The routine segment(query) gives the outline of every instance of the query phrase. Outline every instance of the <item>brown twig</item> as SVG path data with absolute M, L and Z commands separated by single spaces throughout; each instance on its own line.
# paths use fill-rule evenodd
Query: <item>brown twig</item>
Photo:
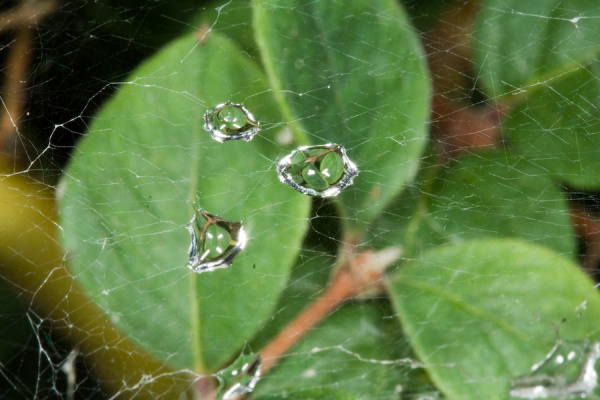
M 26 100 L 25 96 L 32 53 L 33 29 L 32 27 L 57 8 L 58 2 L 54 0 L 39 2 L 22 1 L 20 5 L 14 9 L 0 14 L 0 32 L 12 28 L 17 28 L 7 61 L 4 86 L 1 94 L 2 108 L 0 112 L 0 154 L 15 157 L 15 144 L 13 139 L 18 131 L 18 124 L 22 120 L 23 110 Z
M 380 285 L 385 269 L 400 256 L 400 248 L 391 248 L 378 252 L 368 251 L 358 254 L 354 253 L 355 246 L 345 245 L 343 251 L 344 262 L 337 268 L 330 285 L 321 296 L 290 323 L 259 353 L 263 360 L 262 373 L 264 374 L 277 363 L 282 356 L 291 348 L 312 328 L 329 315 L 335 311 L 346 301 L 366 296 L 380 292 L 382 289 Z
M 0 32 L 21 27 L 30 27 L 36 25 L 47 16 L 56 11 L 59 2 L 56 0 L 44 0 L 46 1 L 22 2 L 20 5 L 13 9 L 0 14 Z
M 302 337 L 313 327 L 328 315 L 335 311 L 342 303 L 356 296 L 361 289 L 348 269 L 339 269 L 330 286 L 322 295 L 279 333 L 260 353 L 261 358 L 263 359 L 262 372 L 265 373 L 274 365 L 278 362 L 279 358 L 284 354 Z
M 596 275 L 600 261 L 600 217 L 596 214 L 585 209 L 586 208 L 571 201 L 570 206 L 570 216 L 578 238 L 580 242 L 584 244 L 584 251 L 580 258 L 580 261 L 583 268 L 593 279 L 598 279 Z
M 0 151 L 4 153 L 9 153 L 14 145 L 9 142 L 18 130 L 18 124 L 23 111 L 23 107 L 25 103 L 25 91 L 27 78 L 31 59 L 31 45 L 33 34 L 31 28 L 21 28 L 16 32 L 16 36 L 10 50 L 7 63 L 4 89 L 1 95 L 3 104 L 0 123 Z

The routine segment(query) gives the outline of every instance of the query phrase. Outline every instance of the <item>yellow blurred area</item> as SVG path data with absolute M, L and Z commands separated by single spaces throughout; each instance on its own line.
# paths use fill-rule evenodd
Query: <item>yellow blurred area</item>
M 191 381 L 194 377 L 188 372 L 178 372 L 170 370 L 159 361 L 133 344 L 114 327 L 81 289 L 66 267 L 66 258 L 59 242 L 59 228 L 54 188 L 35 181 L 25 173 L 14 174 L 8 172 L 10 168 L 0 167 L 0 273 L 22 296 L 42 318 L 51 320 L 52 335 L 64 336 L 85 360 L 87 365 L 108 394 L 117 394 L 117 398 L 149 398 L 180 399 L 193 398 Z

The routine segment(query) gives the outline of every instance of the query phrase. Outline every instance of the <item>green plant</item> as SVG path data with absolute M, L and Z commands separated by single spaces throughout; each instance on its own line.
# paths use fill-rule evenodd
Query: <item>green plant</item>
M 593 7 L 582 1 L 560 2 L 484 1 L 474 21 L 474 77 L 485 99 L 477 106 L 498 112 L 502 136 L 492 136 L 486 149 L 461 148 L 450 155 L 441 136 L 429 137 L 431 105 L 445 93 L 433 85 L 422 42 L 401 5 L 391 0 L 341 2 L 253 1 L 242 18 L 221 14 L 219 23 L 246 26 L 244 40 L 253 35 L 260 59 L 243 55 L 241 39 L 209 29 L 187 34 L 173 41 L 137 68 L 96 115 L 85 137 L 79 142 L 62 178 L 60 206 L 61 239 L 75 281 L 131 345 L 126 354 L 142 354 L 128 369 L 152 362 L 108 389 L 129 397 L 171 396 L 212 397 L 218 389 L 213 374 L 225 383 L 230 363 L 238 372 L 255 358 L 241 353 L 250 349 L 263 358 L 263 376 L 251 393 L 252 398 L 360 399 L 415 398 L 426 392 L 455 399 L 508 399 L 512 379 L 525 373 L 549 352 L 558 338 L 578 342 L 599 340 L 600 298 L 591 280 L 578 268 L 575 238 L 564 187 L 595 191 L 600 187 L 598 58 L 600 30 Z M 360 171 L 353 184 L 332 199 L 313 199 L 279 182 L 276 162 L 300 145 L 341 144 Z M 186 268 L 190 237 L 185 227 L 199 207 L 228 221 L 241 221 L 249 239 L 230 267 L 195 274 Z M 341 179 L 343 163 L 337 153 L 322 148 L 295 153 L 289 170 L 297 184 L 323 190 Z M 250 140 L 215 141 L 204 128 L 204 112 L 223 104 L 236 122 L 242 115 L 239 103 L 252 113 L 263 129 Z M 98 370 L 110 368 L 105 359 L 94 364 Z M 240 122 L 229 130 L 239 134 Z

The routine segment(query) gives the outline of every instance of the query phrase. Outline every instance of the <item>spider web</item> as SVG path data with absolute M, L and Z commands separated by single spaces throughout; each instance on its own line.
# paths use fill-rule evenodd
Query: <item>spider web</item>
M 59 2 L 51 0 L 5 2 L 0 8 L 0 60 L 4 74 L 1 102 L 0 151 L 5 208 L 19 215 L 6 225 L 0 261 L 0 397 L 12 399 L 74 399 L 145 398 L 144 388 L 163 384 L 163 377 L 182 388 L 181 398 L 190 398 L 206 376 L 188 368 L 166 368 L 171 354 L 162 354 L 147 373 L 127 382 L 106 371 L 116 359 L 135 369 L 144 351 L 134 343 L 122 344 L 127 339 L 114 327 L 103 328 L 96 315 L 87 320 L 81 314 L 92 301 L 77 290 L 77 281 L 63 267 L 69 260 L 61 250 L 58 235 L 62 228 L 53 199 L 62 195 L 60 181 L 76 147 L 103 105 L 125 85 L 144 85 L 127 79 L 131 72 L 164 45 L 183 34 L 197 31 L 200 39 L 212 32 L 235 37 L 241 53 L 260 64 L 260 54 L 252 38 L 246 37 L 248 5 L 244 2 L 201 3 L 189 1 L 118 2 L 114 1 Z M 520 202 L 526 187 L 511 186 L 511 176 L 505 180 L 503 189 L 493 194 L 496 202 L 506 205 L 504 214 L 477 195 L 465 199 L 453 174 L 456 158 L 478 165 L 480 159 L 505 169 L 502 157 L 488 159 L 487 152 L 505 139 L 500 122 L 506 110 L 502 91 L 496 97 L 486 98 L 474 54 L 475 19 L 482 5 L 475 1 L 441 1 L 428 4 L 407 0 L 400 3 L 408 13 L 425 49 L 433 86 L 429 148 L 423 153 L 417 177 L 369 230 L 360 246 L 381 249 L 399 245 L 408 246 L 398 232 L 408 227 L 418 199 L 425 194 L 431 197 L 431 212 L 435 217 L 426 229 L 416 233 L 409 258 L 417 259 L 428 243 L 461 243 L 465 234 L 486 236 L 497 224 L 522 218 L 547 225 L 544 232 L 530 232 L 527 239 L 555 249 L 559 253 L 577 261 L 590 277 L 596 281 L 600 250 L 598 193 L 565 184 L 551 187 L 544 181 L 534 201 L 548 205 L 548 209 L 518 211 L 512 205 Z M 398 398 L 438 398 L 442 396 L 424 372 L 426 365 L 413 353 L 386 295 L 379 293 L 373 298 L 344 305 L 345 314 L 331 313 L 331 331 L 318 325 L 309 329 L 315 338 L 287 353 L 291 369 L 304 368 L 300 381 L 337 372 L 338 363 L 303 363 L 314 355 L 333 354 L 360 374 L 362 365 L 376 365 L 373 375 L 365 377 L 375 381 L 379 375 L 398 375 L 398 383 L 380 392 L 359 393 L 357 398 L 389 398 L 391 392 Z M 274 314 L 247 343 L 249 351 L 259 351 L 277 333 L 283 321 L 288 321 L 324 291 L 344 240 L 338 209 L 328 200 L 313 199 L 308 232 L 297 259 Z M 533 178 L 522 185 L 537 185 L 538 180 L 549 176 L 542 158 L 533 158 L 532 165 L 518 165 L 518 171 Z M 325 398 L 331 387 L 351 385 L 355 375 L 349 371 L 347 380 L 316 385 L 324 392 L 306 392 L 303 396 Z M 550 194 L 559 193 L 568 205 L 568 212 L 555 219 L 547 218 L 554 210 Z M 381 351 L 370 351 L 371 337 L 385 331 L 394 333 Z M 281 122 L 265 129 L 279 132 L 273 144 L 287 143 L 290 134 Z M 283 397 L 286 389 L 274 383 L 259 394 L 267 399 L 269 391 Z M 460 225 L 449 215 L 447 209 L 463 209 Z M 525 108 L 523 118 L 536 125 L 538 114 Z M 403 382 L 426 381 L 419 389 L 403 387 Z M 552 78 L 535 84 L 553 91 Z M 427 174 L 437 177 L 437 190 L 428 185 Z M 201 99 L 192 99 L 201 110 L 212 106 Z M 508 63 L 523 55 L 518 53 L 503 55 Z M 493 181 L 495 169 L 489 175 L 481 174 L 478 179 Z M 549 18 L 542 15 L 528 15 L 532 22 Z M 578 32 L 577 20 L 569 19 L 574 35 Z M 118 313 L 107 316 L 107 321 L 118 323 Z M 345 326 L 347 318 L 357 320 L 356 327 Z M 349 328 L 356 331 L 348 337 L 342 337 Z M 591 123 L 588 136 L 597 135 Z M 251 240 L 261 240 L 257 230 Z M 561 9 L 577 8 L 564 3 Z M 107 293 L 119 287 L 105 287 Z M 577 163 L 577 155 L 567 155 Z M 563 235 L 569 231 L 575 239 Z

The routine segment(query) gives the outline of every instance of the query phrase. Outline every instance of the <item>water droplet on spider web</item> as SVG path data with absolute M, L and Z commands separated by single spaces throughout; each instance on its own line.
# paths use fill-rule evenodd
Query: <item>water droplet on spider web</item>
M 251 393 L 260 379 L 261 375 L 262 359 L 257 354 L 251 353 L 248 354 L 242 353 L 230 366 L 216 373 L 215 375 L 220 384 L 217 398 L 223 400 L 230 400 L 235 399 L 244 394 Z
M 278 175 L 281 182 L 306 195 L 320 197 L 335 197 L 346 187 L 352 184 L 353 180 L 358 174 L 358 170 L 355 164 L 349 159 L 343 146 L 335 144 L 326 144 L 314 146 L 302 146 L 280 160 L 277 166 Z
M 240 104 L 225 102 L 207 111 L 204 115 L 204 129 L 210 133 L 213 139 L 221 143 L 231 140 L 239 140 L 250 141 L 260 130 L 260 124 L 249 111 Z
M 566 342 L 559 339 L 551 351 L 547 354 L 543 360 L 533 365 L 529 373 L 513 379 L 511 383 L 510 395 L 516 398 L 534 399 L 549 398 L 549 397 L 563 399 L 585 398 L 599 394 L 596 390 L 598 383 L 598 375 L 596 369 L 596 362 L 600 356 L 600 343 L 587 341 L 579 342 Z
M 194 211 L 194 215 L 186 227 L 190 233 L 191 239 L 190 247 L 188 251 L 189 257 L 187 265 L 192 271 L 197 273 L 208 272 L 221 268 L 229 267 L 238 253 L 244 249 L 247 241 L 247 237 L 240 222 L 229 221 L 198 208 Z

